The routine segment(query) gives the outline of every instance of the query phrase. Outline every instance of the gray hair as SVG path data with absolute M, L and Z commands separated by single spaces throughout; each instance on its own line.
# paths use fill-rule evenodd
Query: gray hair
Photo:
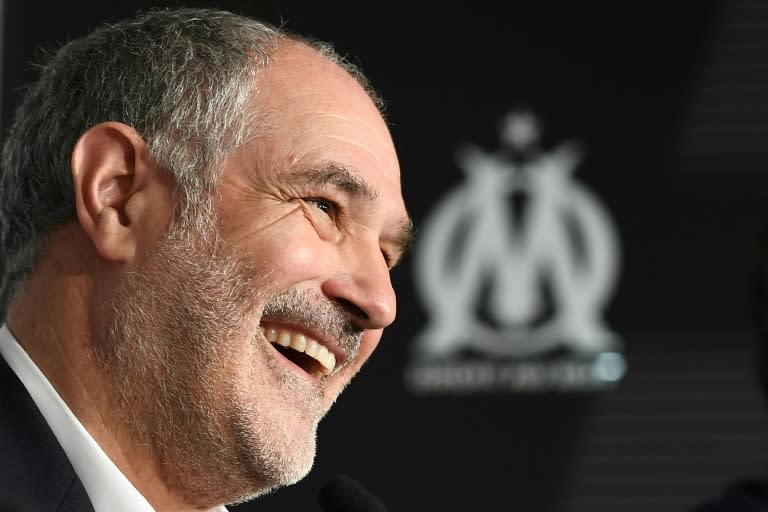
M 117 121 L 133 127 L 146 142 L 150 156 L 176 177 L 178 218 L 184 219 L 184 211 L 198 209 L 219 180 L 218 164 L 226 154 L 256 134 L 264 120 L 249 117 L 254 109 L 246 107 L 253 94 L 253 79 L 267 65 L 282 41 L 291 40 L 306 44 L 345 69 L 360 82 L 380 109 L 383 105 L 359 70 L 334 52 L 330 45 L 305 39 L 265 23 L 223 11 L 204 9 L 165 10 L 150 11 L 131 20 L 105 26 L 64 46 L 41 67 L 39 80 L 28 89 L 3 147 L 0 180 L 0 316 L 2 320 L 16 290 L 32 270 L 53 229 L 76 216 L 70 157 L 76 141 L 90 127 L 104 121 Z

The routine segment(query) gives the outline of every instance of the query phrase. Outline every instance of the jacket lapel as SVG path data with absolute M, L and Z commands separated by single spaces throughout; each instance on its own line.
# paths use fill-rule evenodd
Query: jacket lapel
M 47 512 L 94 512 L 88 496 L 64 452 L 33 401 L 20 381 L 1 356 L 0 359 L 0 455 L 0 511 Z

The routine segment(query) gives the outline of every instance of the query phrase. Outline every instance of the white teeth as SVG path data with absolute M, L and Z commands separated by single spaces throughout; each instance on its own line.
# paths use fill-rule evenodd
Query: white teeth
M 307 341 L 306 346 L 304 352 L 314 358 L 320 360 L 318 357 L 320 346 L 315 340 L 311 339 Z
M 326 361 L 328 358 L 329 352 L 326 347 L 322 346 L 318 346 L 318 352 L 317 356 L 318 360 Z
M 280 331 L 277 336 L 276 342 L 282 346 L 287 347 L 291 346 L 291 335 L 289 332 L 285 331 Z
M 270 342 L 278 344 L 306 354 L 319 362 L 323 368 L 325 376 L 329 374 L 334 370 L 336 363 L 335 355 L 315 340 L 307 337 L 302 334 L 284 329 L 278 329 L 273 327 L 261 328 L 264 335 Z
M 308 344 L 309 340 L 303 335 L 299 334 L 294 334 L 291 338 L 291 348 L 300 352 L 306 352 L 306 348 Z

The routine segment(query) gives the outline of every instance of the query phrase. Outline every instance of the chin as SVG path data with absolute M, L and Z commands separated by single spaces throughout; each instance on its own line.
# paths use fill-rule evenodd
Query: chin
M 278 488 L 294 484 L 305 478 L 313 467 L 316 454 L 316 425 L 312 429 L 292 428 L 267 431 L 251 428 L 246 431 L 241 430 L 236 437 L 239 457 L 249 478 L 250 487 L 241 499 L 252 498 L 272 491 Z M 279 425 L 290 425 L 290 421 Z

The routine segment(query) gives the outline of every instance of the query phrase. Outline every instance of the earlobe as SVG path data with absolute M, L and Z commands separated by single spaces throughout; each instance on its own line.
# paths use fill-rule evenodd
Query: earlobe
M 146 172 L 144 163 L 146 147 L 142 138 L 129 126 L 114 121 L 94 125 L 80 137 L 73 150 L 71 164 L 75 192 L 76 210 L 81 227 L 92 240 L 97 251 L 104 260 L 115 262 L 128 262 L 135 257 L 138 242 L 134 214 L 127 207 L 133 196 L 140 193 Z

